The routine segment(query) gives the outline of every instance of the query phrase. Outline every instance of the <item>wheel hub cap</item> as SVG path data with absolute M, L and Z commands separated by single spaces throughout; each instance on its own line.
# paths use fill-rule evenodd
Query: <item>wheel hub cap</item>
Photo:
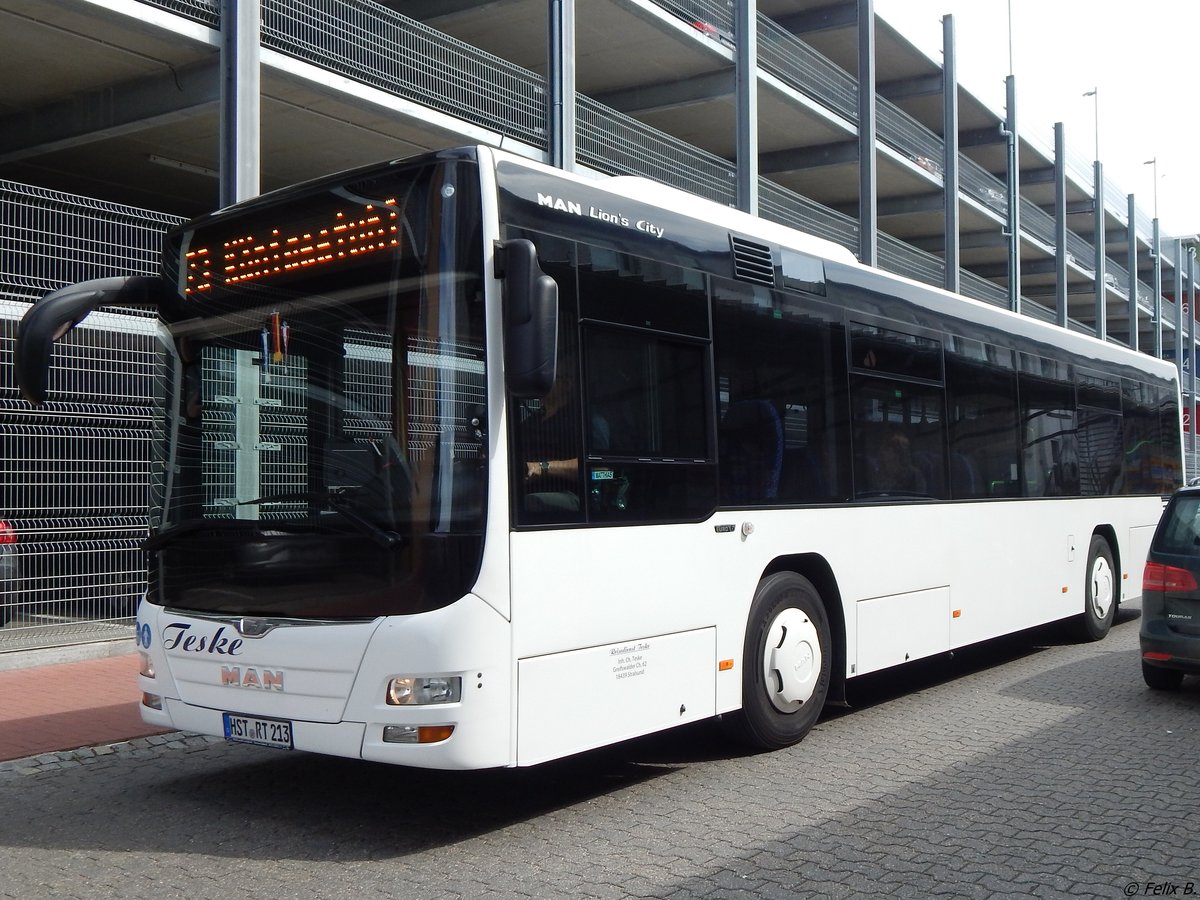
M 813 696 L 821 671 L 822 663 L 818 632 L 808 616 L 798 609 L 786 609 L 780 613 L 772 623 L 767 635 L 763 664 L 764 681 L 772 703 L 780 712 L 794 712 Z
M 1106 618 L 1113 602 L 1115 592 L 1114 573 L 1107 560 L 1101 556 L 1095 560 L 1091 575 L 1091 600 L 1092 610 L 1095 616 L 1102 620 Z

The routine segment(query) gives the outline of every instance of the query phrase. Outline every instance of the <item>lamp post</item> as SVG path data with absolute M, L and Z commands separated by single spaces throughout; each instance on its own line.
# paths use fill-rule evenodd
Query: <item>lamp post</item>
M 1107 339 L 1106 233 L 1105 220 L 1103 171 L 1099 153 L 1099 91 L 1097 86 L 1082 96 L 1094 98 L 1094 122 L 1095 144 L 1093 193 L 1094 197 L 1094 253 L 1095 291 L 1095 334 L 1101 340 Z
M 1145 161 L 1143 165 L 1149 165 L 1153 167 L 1153 198 L 1154 218 L 1158 219 L 1158 185 L 1157 156 L 1149 160 Z
M 1094 101 L 1094 138 L 1095 148 L 1094 160 L 1099 160 L 1099 92 L 1098 86 L 1089 91 L 1084 93 L 1082 97 L 1092 97 Z
M 1153 337 L 1153 356 L 1162 359 L 1162 324 L 1161 319 L 1162 305 L 1162 273 L 1160 224 L 1158 215 L 1157 190 L 1158 175 L 1157 170 L 1157 156 L 1143 164 L 1153 166 L 1154 178 L 1154 216 L 1152 226 L 1152 248 L 1151 253 L 1153 265 L 1152 333 Z

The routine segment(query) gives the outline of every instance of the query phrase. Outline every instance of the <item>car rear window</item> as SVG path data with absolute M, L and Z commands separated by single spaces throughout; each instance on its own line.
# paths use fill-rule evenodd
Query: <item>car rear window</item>
M 1160 552 L 1182 554 L 1200 554 L 1200 494 L 1177 497 L 1167 511 L 1166 518 L 1156 536 L 1154 548 Z

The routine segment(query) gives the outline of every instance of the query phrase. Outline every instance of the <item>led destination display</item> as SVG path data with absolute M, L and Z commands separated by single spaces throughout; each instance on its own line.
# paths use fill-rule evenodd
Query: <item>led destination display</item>
M 196 245 L 185 253 L 186 275 L 184 295 L 196 295 L 209 291 L 215 286 L 230 287 L 250 282 L 262 282 L 309 267 L 333 266 L 398 246 L 400 238 L 394 199 L 388 199 L 379 204 L 365 203 L 357 207 L 325 208 L 303 217 L 308 221 L 285 223 L 247 230 L 243 221 L 236 235 L 224 236 L 207 229 L 198 229 L 193 239 Z

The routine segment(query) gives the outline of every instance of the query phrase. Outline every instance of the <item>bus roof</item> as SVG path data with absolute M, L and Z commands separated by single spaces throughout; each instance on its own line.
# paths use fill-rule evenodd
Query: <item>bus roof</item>
M 480 145 L 448 148 L 377 163 L 282 188 L 189 222 L 179 228 L 187 229 L 209 219 L 237 213 L 329 185 L 382 173 L 397 165 L 427 159 L 477 159 L 494 170 L 501 161 L 517 165 L 546 178 L 571 182 L 655 207 L 825 260 L 845 279 L 871 285 L 874 290 L 887 290 L 922 306 L 994 326 L 1017 335 L 1115 363 L 1130 364 L 1164 378 L 1175 378 L 1175 365 L 1118 345 L 1026 316 L 887 271 L 861 264 L 850 250 L 839 244 L 745 212 L 641 176 L 612 176 L 564 171 L 506 150 Z
M 840 244 L 758 217 L 689 192 L 642 176 L 623 175 L 609 176 L 570 172 L 506 152 L 488 148 L 497 161 L 509 161 L 546 175 L 602 189 L 620 197 L 646 203 L 703 221 L 711 222 L 794 250 L 833 261 L 853 263 L 857 260 L 852 252 Z

